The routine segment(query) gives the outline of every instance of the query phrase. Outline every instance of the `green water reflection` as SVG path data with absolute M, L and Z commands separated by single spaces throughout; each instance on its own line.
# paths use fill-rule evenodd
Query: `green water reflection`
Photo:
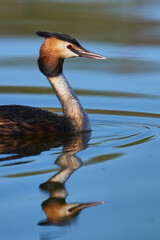
M 110 97 L 117 98 L 115 97 L 130 98 L 134 98 L 159 99 L 160 97 L 160 95 L 143 94 L 139 93 L 125 92 L 107 91 L 86 90 L 75 89 L 74 91 L 77 95 L 84 96 L 99 96 Z M 24 86 L 26 87 L 18 86 L 1 86 L 0 89 L 0 93 L 4 93 L 19 94 L 55 94 L 52 89 L 53 88 L 43 87 L 30 87 Z
M 32 35 L 37 29 L 42 30 L 49 30 L 68 33 L 71 35 L 87 39 L 94 40 L 130 44 L 160 44 L 160 38 L 157 30 L 160 26 L 160 22 L 150 19 L 148 20 L 144 13 L 141 17 L 135 15 L 136 10 L 143 12 L 143 6 L 147 6 L 148 8 L 157 2 L 153 0 L 151 3 L 144 0 L 138 1 L 115 1 L 93 2 L 75 2 L 41 1 L 4 1 L 0 0 L 0 27 L 4 30 L 0 32 L 1 36 L 8 35 L 8 36 L 15 35 Z

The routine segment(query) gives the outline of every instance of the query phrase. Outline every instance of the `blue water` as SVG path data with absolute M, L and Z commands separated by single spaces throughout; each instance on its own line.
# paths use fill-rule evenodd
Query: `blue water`
M 6 26 L 1 34 L 0 45 L 0 104 L 19 104 L 45 108 L 59 112 L 61 107 L 54 93 L 44 91 L 50 88 L 48 81 L 38 70 L 37 63 L 39 48 L 44 40 L 35 36 L 34 32 L 41 26 L 45 27 L 46 22 L 53 25 L 52 31 L 63 31 L 77 38 L 84 47 L 92 51 L 105 55 L 108 59 L 104 61 L 78 58 L 66 60 L 64 70 L 66 76 L 74 90 L 76 90 L 81 103 L 89 114 L 93 129 L 90 136 L 83 134 L 75 136 L 57 138 L 44 136 L 38 137 L 4 137 L 0 137 L 0 189 L 1 193 L 0 202 L 0 238 L 4 240 L 15 239 L 39 239 L 43 240 L 58 239 L 80 239 L 141 240 L 160 239 L 160 209 L 159 205 L 160 197 L 159 156 L 160 122 L 159 65 L 160 61 L 159 14 L 159 1 L 146 2 L 126 1 L 99 1 L 96 8 L 89 0 L 90 10 L 87 5 L 72 5 L 74 1 L 66 1 L 66 8 L 58 8 L 58 3 L 54 1 L 40 2 L 23 2 L 16 5 L 17 12 L 11 10 L 14 4 L 0 1 L 6 10 L 0 10 L 1 16 L 1 25 Z M 106 203 L 84 209 L 78 215 L 68 218 L 56 218 L 59 206 L 69 207 L 73 203 L 99 202 L 104 201 Z M 55 14 L 54 9 L 64 15 L 61 21 L 58 16 L 47 14 L 47 10 Z M 69 176 L 65 175 L 65 171 L 69 171 Z M 68 20 L 64 23 L 63 18 Z M 35 9 L 40 12 L 36 13 Z

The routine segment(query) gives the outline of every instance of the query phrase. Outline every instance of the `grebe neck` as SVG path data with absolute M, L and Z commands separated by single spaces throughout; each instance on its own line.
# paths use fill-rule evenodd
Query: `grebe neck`
M 71 87 L 63 74 L 64 73 L 62 73 L 57 76 L 51 77 L 47 77 L 55 93 L 61 104 L 63 112 L 63 115 L 68 118 L 71 123 L 73 127 L 74 131 L 90 131 L 91 129 L 90 122 L 86 113 L 79 101 L 77 97 Z

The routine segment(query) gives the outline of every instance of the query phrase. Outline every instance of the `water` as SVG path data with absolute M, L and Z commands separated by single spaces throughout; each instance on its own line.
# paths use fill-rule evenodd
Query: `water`
M 4 240 L 15 239 L 46 239 L 109 239 L 113 240 L 122 239 L 153 239 L 158 240 L 160 236 L 159 225 L 160 221 L 159 194 L 160 182 L 159 172 L 160 166 L 159 158 L 160 120 L 159 68 L 160 58 L 160 41 L 159 28 L 160 22 L 159 1 L 130 1 L 80 1 L 76 3 L 72 1 L 0 1 L 0 24 L 1 28 L 0 49 L 0 104 L 19 104 L 40 107 L 59 112 L 60 105 L 44 76 L 38 70 L 36 61 L 39 49 L 43 39 L 35 36 L 34 32 L 38 30 L 48 30 L 67 33 L 77 38 L 83 46 L 88 49 L 107 56 L 108 60 L 102 61 L 87 59 L 72 59 L 65 62 L 64 72 L 67 78 L 77 94 L 82 104 L 89 114 L 93 131 L 89 134 L 79 134 L 75 136 L 50 137 L 44 136 L 38 137 L 0 137 L 0 189 L 1 193 L 0 202 L 0 213 L 1 224 L 0 238 Z M 99 205 L 81 209 L 88 206 L 81 204 L 101 202 Z

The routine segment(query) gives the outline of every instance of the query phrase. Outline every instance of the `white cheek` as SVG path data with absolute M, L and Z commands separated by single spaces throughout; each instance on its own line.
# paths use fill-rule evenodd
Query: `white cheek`
M 70 58 L 79 56 L 77 54 L 68 49 L 66 49 L 65 54 L 65 58 Z
M 65 43 L 63 44 L 64 58 L 67 58 L 78 57 L 78 55 L 70 50 L 70 49 L 67 48 L 68 42 L 67 44 Z

